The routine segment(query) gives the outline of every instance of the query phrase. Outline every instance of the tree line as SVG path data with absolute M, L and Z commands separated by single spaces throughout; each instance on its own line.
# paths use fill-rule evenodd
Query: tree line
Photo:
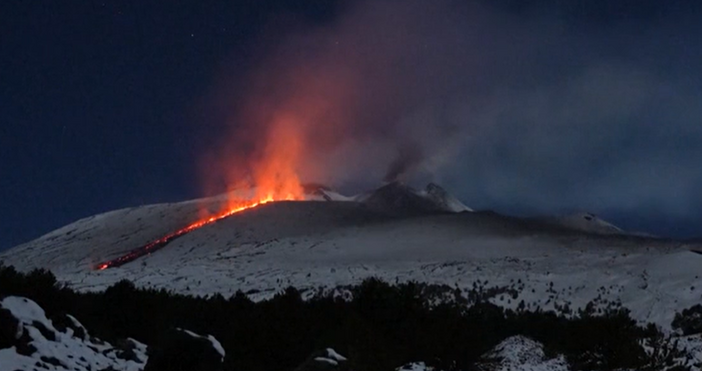
M 351 294 L 345 299 L 331 292 L 319 293 L 305 300 L 298 289 L 290 287 L 268 300 L 253 303 L 241 290 L 227 299 L 221 295 L 190 296 L 159 289 L 138 288 L 128 281 L 122 281 L 99 293 L 79 293 L 59 283 L 50 271 L 38 270 L 25 273 L 0 265 L 0 296 L 16 295 L 30 298 L 43 307 L 49 316 L 67 313 L 79 319 L 94 336 L 112 342 L 129 336 L 150 345 L 170 328 L 179 327 L 215 336 L 227 351 L 224 370 L 271 371 L 290 371 L 303 362 L 315 350 L 330 347 L 347 356 L 354 371 L 389 371 L 411 362 L 422 361 L 441 370 L 475 370 L 485 353 L 510 336 L 523 335 L 543 343 L 547 356 L 564 355 L 573 370 L 610 370 L 621 369 L 660 370 L 684 354 L 655 326 L 636 323 L 625 308 L 612 308 L 598 315 L 588 308 L 570 316 L 537 309 L 508 310 L 481 299 L 480 292 L 463 292 L 454 288 L 412 282 L 393 285 L 373 278 L 345 289 Z M 642 343 L 654 346 L 654 352 L 647 352 Z M 681 366 L 675 370 L 688 370 Z

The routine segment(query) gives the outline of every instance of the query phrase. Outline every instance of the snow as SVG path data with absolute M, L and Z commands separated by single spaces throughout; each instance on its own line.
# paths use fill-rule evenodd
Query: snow
M 185 333 L 194 338 L 203 339 L 209 341 L 214 349 L 221 355 L 222 363 L 226 354 L 226 353 L 220 342 L 212 335 L 203 336 L 186 329 L 177 328 L 176 330 L 181 331 Z
M 668 345 L 672 348 L 682 352 L 676 358 L 664 352 L 656 353 L 656 349 L 652 345 L 652 339 L 646 339 L 640 343 L 648 356 L 660 361 L 665 358 L 668 358 L 665 363 L 665 367 L 661 368 L 661 371 L 672 371 L 680 368 L 699 371 L 702 364 L 702 334 L 687 336 L 672 336 Z
M 96 271 L 91 270 L 95 263 L 113 258 L 197 219 L 201 208 L 216 209 L 223 197 L 172 204 L 151 205 L 111 212 L 82 220 L 0 254 L 0 260 L 21 270 L 49 268 L 56 274 L 59 280 L 80 291 L 98 291 L 126 278 L 138 286 L 162 288 L 185 294 L 206 295 L 217 293 L 227 296 L 241 290 L 255 300 L 268 299 L 287 286 L 294 286 L 311 294 L 320 287 L 331 290 L 339 286 L 355 284 L 366 278 L 375 277 L 391 282 L 419 281 L 470 290 L 476 285 L 485 288 L 504 286 L 514 290 L 515 295 L 499 295 L 491 299 L 494 304 L 515 309 L 523 300 L 527 308 L 547 310 L 566 305 L 577 310 L 599 296 L 601 307 L 615 301 L 630 309 L 634 318 L 669 328 L 675 313 L 702 301 L 701 255 L 690 252 L 701 245 L 624 235 L 581 231 L 586 228 L 565 228 L 540 220 L 511 218 L 487 212 L 467 212 L 391 217 L 355 201 L 336 201 L 282 202 L 263 205 L 194 231 L 175 240 L 162 249 L 119 268 Z M 596 219 L 595 225 L 606 225 Z
M 338 362 L 335 360 L 329 358 L 323 357 L 317 357 L 313 359 L 316 360 L 314 361 L 328 363 L 335 366 L 338 366 Z
M 570 369 L 564 356 L 560 355 L 554 358 L 550 358 L 546 357 L 542 344 L 538 342 L 523 336 L 513 336 L 504 340 L 490 351 L 482 356 L 482 359 L 477 366 L 477 369 L 483 370 L 506 371 L 569 371 Z M 436 371 L 436 369 L 427 365 L 423 362 L 414 362 L 395 369 L 398 371 Z
M 210 342 L 215 350 L 221 355 L 222 359 L 226 356 L 226 353 L 220 342 L 213 336 L 208 334 L 207 338 Z
M 144 362 L 139 363 L 129 360 L 124 360 L 117 357 L 115 350 L 109 343 L 75 338 L 72 331 L 62 332 L 56 330 L 50 320 L 46 318 L 43 309 L 34 302 L 28 299 L 19 297 L 7 297 L 0 302 L 0 307 L 7 309 L 18 319 L 32 340 L 30 344 L 38 349 L 29 356 L 18 354 L 15 347 L 0 350 L 0 364 L 3 370 L 35 370 L 38 363 L 46 370 L 72 370 L 83 371 L 104 369 L 111 367 L 117 371 L 138 371 L 142 370 L 146 361 L 146 346 L 135 341 L 131 340 L 136 346 L 137 357 Z M 42 325 L 55 334 L 55 340 L 47 339 L 37 327 L 37 323 Z M 78 325 L 82 327 L 73 317 L 69 317 Z
M 322 199 L 323 199 L 327 201 L 331 201 L 348 202 L 355 201 L 355 197 L 351 196 L 352 197 L 346 196 L 334 191 L 321 189 L 320 192 L 322 195 Z
M 423 362 L 414 362 L 397 368 L 396 371 L 434 371 L 434 368 L 428 366 Z
M 338 366 L 340 362 L 344 362 L 348 360 L 344 357 L 331 348 L 327 348 L 323 351 L 326 353 L 324 356 L 319 356 L 314 358 L 314 361 L 320 362 L 327 363 L 334 366 Z
M 67 318 L 72 322 L 73 326 L 77 328 L 81 328 L 87 334 L 88 332 L 82 324 L 74 317 L 70 315 L 66 315 Z
M 474 211 L 459 200 L 455 197 L 450 194 L 445 190 L 438 185 L 433 183 L 429 183 L 424 191 L 420 192 L 420 194 L 428 198 L 433 200 L 437 203 L 441 205 L 444 210 L 452 212 L 470 212 Z
M 347 359 L 338 353 L 333 349 L 332 348 L 328 348 L 326 349 L 327 355 L 327 357 L 336 361 L 343 362 L 343 361 L 347 361 Z
M 474 288 L 508 287 L 512 292 L 491 297 L 490 302 L 513 310 L 523 302 L 527 309 L 555 310 L 566 305 L 575 310 L 597 298 L 599 308 L 616 303 L 631 310 L 632 317 L 642 322 L 653 322 L 668 331 L 675 313 L 702 301 L 702 257 L 700 244 L 628 235 L 616 227 L 587 213 L 545 220 L 511 218 L 488 212 L 461 212 L 392 216 L 362 204 L 367 195 L 349 198 L 330 192 L 328 201 L 270 203 L 235 215 L 178 238 L 160 250 L 118 268 L 96 271 L 91 269 L 96 263 L 111 259 L 201 218 L 202 209 L 218 210 L 225 196 L 170 204 L 162 204 L 119 210 L 83 219 L 0 254 L 0 260 L 21 270 L 50 268 L 62 282 L 79 291 L 99 291 L 125 278 L 142 287 L 163 288 L 184 294 L 205 295 L 220 293 L 227 297 L 242 289 L 253 300 L 266 300 L 288 286 L 294 286 L 311 295 L 320 288 L 329 291 L 373 277 L 392 283 L 414 281 L 457 287 L 465 292 Z M 55 328 L 36 304 L 12 296 L 0 302 L 20 318 L 40 344 L 38 354 L 55 354 L 63 362 L 66 358 L 56 344 L 69 344 L 70 351 L 84 352 L 93 369 L 100 369 L 95 362 L 116 362 L 79 346 L 81 341 L 66 339 L 69 334 L 58 333 L 59 342 L 49 342 L 31 324 L 35 320 L 51 330 Z M 562 358 L 544 359 L 542 347 L 528 338 L 509 338 L 493 351 L 505 358 L 499 370 L 563 370 Z M 2 364 L 33 364 L 38 359 L 19 355 L 11 349 L 0 350 Z M 688 348 L 702 361 L 702 342 L 698 337 L 684 338 Z M 326 356 L 318 357 L 320 362 L 340 362 L 344 358 L 329 348 Z M 462 208 L 446 194 L 443 198 L 454 212 Z M 216 338 L 206 337 L 224 358 L 225 353 Z M 415 371 L 430 370 L 425 364 L 417 363 L 405 366 Z M 413 194 L 430 199 L 428 189 Z M 119 370 L 137 370 L 126 363 Z M 519 362 L 526 362 L 524 367 L 516 368 Z
M 556 218 L 553 222 L 568 228 L 585 232 L 601 234 L 625 234 L 625 232 L 620 228 L 590 213 L 577 213 Z
M 538 342 L 523 336 L 515 336 L 506 339 L 496 346 L 494 350 L 483 358 L 494 358 L 498 359 L 496 371 L 568 371 L 569 367 L 565 358 L 561 355 L 551 359 L 547 359 L 544 352 L 542 344 Z
M 685 352 L 691 355 L 690 363 L 698 365 L 696 369 L 700 369 L 699 365 L 702 365 L 702 334 L 697 334 L 699 335 L 683 336 L 677 338 L 678 342 L 678 347 L 685 350 Z
M 38 322 L 45 326 L 49 330 L 56 331 L 51 322 L 46 318 L 44 310 L 36 303 L 26 298 L 11 296 L 3 299 L 0 303 L 0 307 L 9 310 L 15 318 L 16 318 L 23 324 L 33 324 L 34 322 Z

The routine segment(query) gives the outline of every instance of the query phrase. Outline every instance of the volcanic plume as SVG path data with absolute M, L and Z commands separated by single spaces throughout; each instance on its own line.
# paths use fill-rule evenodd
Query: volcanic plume
M 404 174 L 417 169 L 425 159 L 427 138 L 446 135 L 440 123 L 434 122 L 431 136 L 426 132 L 423 118 L 414 111 L 418 103 L 427 99 L 423 89 L 408 94 L 406 74 L 418 77 L 435 77 L 432 71 L 425 71 L 421 64 L 404 65 L 404 73 L 397 73 L 397 62 L 414 51 L 408 50 L 404 31 L 419 12 L 410 12 L 405 17 L 393 18 L 400 23 L 382 33 L 386 34 L 380 45 L 364 44 L 365 35 L 356 33 L 358 24 L 367 24 L 370 20 L 381 32 L 386 23 L 375 19 L 376 12 L 363 8 L 342 19 L 324 32 L 303 33 L 281 42 L 279 47 L 267 51 L 261 66 L 247 77 L 250 87 L 240 101 L 225 100 L 224 105 L 234 108 L 227 119 L 228 126 L 203 159 L 201 172 L 206 192 L 212 194 L 226 193 L 228 197 L 222 210 L 203 210 L 201 219 L 115 259 L 97 265 L 102 269 L 121 265 L 159 249 L 175 238 L 244 210 L 272 201 L 304 199 L 301 179 L 333 184 L 360 170 L 376 180 L 395 181 Z M 341 43 L 358 47 L 367 58 L 358 58 L 357 50 L 337 47 Z M 312 43 L 320 46 L 299 53 L 300 43 Z
M 380 180 L 438 180 L 443 183 L 460 182 L 462 191 L 516 203 L 528 198 L 535 207 L 555 206 L 548 182 L 557 182 L 559 193 L 568 199 L 557 202 L 570 205 L 573 194 L 596 198 L 599 205 L 625 201 L 625 207 L 649 191 L 633 196 L 628 183 L 618 180 L 622 172 L 637 180 L 641 162 L 634 153 L 619 164 L 624 170 L 584 176 L 583 166 L 602 171 L 602 159 L 612 154 L 599 148 L 649 137 L 656 143 L 641 148 L 659 148 L 659 134 L 619 140 L 639 121 L 639 107 L 657 107 L 658 102 L 698 102 L 695 95 L 658 99 L 669 82 L 647 71 L 649 66 L 630 68 L 646 58 L 617 55 L 627 40 L 611 43 L 613 31 L 601 34 L 607 41 L 593 48 L 581 42 L 580 33 L 548 18 L 523 19 L 481 2 L 432 2 L 416 0 L 399 7 L 384 1 L 359 1 L 345 7 L 331 20 L 319 23 L 296 19 L 274 19 L 262 32 L 247 64 L 235 63 L 215 73 L 217 82 L 207 100 L 217 126 L 205 147 L 199 171 L 205 194 L 232 194 L 223 210 L 203 210 L 200 222 L 223 217 L 238 209 L 269 201 L 302 199 L 302 183 L 317 182 L 337 188 L 374 188 Z M 676 170 L 656 155 L 651 166 L 661 166 L 688 186 L 698 175 Z M 604 203 L 594 190 L 612 189 L 605 183 L 614 181 L 626 196 L 614 194 Z M 670 44 L 648 42 L 623 49 L 645 50 L 646 55 L 667 55 L 647 46 Z M 692 118 L 698 109 L 674 109 Z M 565 169 L 575 169 L 575 176 L 557 176 Z M 617 58 L 601 59 L 607 49 Z M 583 192 L 570 192 L 571 187 L 585 187 Z M 684 186 L 678 194 L 695 188 Z M 655 189 L 657 182 L 645 182 Z
M 465 68 L 470 47 L 436 40 L 455 40 L 461 34 L 461 18 L 432 3 L 417 1 L 399 9 L 375 1 L 349 7 L 334 21 L 316 28 L 282 22 L 287 27 L 282 35 L 273 27 L 264 33 L 255 65 L 233 77 L 222 71 L 211 97 L 211 108 L 223 125 L 212 131 L 217 134 L 206 146 L 198 169 L 205 193 L 209 195 L 227 194 L 226 207 L 220 210 L 201 210 L 201 220 L 150 243 L 115 261 L 117 265 L 161 247 L 171 240 L 202 226 L 262 203 L 280 200 L 298 200 L 304 198 L 301 183 L 317 182 L 336 187 L 351 184 L 357 188 L 373 188 L 383 179 L 389 182 L 408 177 L 428 163 L 435 167 L 451 148 L 458 135 L 457 123 L 463 119 L 444 114 L 443 101 L 456 89 L 454 71 Z M 427 18 L 427 14 L 442 15 Z
M 403 176 L 406 180 L 417 172 L 432 172 L 445 163 L 460 136 L 458 128 L 463 118 L 444 114 L 444 103 L 456 87 L 451 76 L 459 66 L 463 68 L 468 49 L 436 40 L 454 40 L 458 34 L 455 25 L 461 17 L 424 17 L 430 13 L 444 12 L 443 8 L 424 2 L 414 2 L 400 9 L 375 2 L 364 2 L 344 9 L 334 21 L 315 26 L 289 19 L 279 20 L 283 28 L 269 27 L 263 35 L 253 64 L 248 70 L 222 71 L 213 92 L 211 110 L 217 112 L 225 127 L 210 146 L 200 169 L 207 194 L 218 194 L 225 190 L 259 187 L 258 182 L 296 178 L 305 182 L 317 182 L 338 188 L 347 186 L 355 191 L 375 187 L 382 178 L 391 181 Z

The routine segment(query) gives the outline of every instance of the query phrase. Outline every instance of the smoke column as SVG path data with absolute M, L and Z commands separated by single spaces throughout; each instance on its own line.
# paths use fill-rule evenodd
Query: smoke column
M 221 109 L 228 112 L 228 131 L 202 163 L 208 192 L 247 183 L 294 178 L 301 182 L 316 181 L 334 186 L 374 187 L 381 181 L 437 179 L 476 208 L 515 205 L 534 212 L 555 212 L 566 209 L 637 211 L 656 210 L 667 215 L 684 215 L 702 208 L 702 198 L 694 185 L 702 183 L 702 172 L 690 172 L 702 159 L 702 137 L 702 93 L 699 76 L 688 66 L 702 54 L 700 41 L 680 44 L 678 38 L 702 32 L 694 17 L 650 5 L 637 7 L 630 19 L 620 19 L 619 12 L 597 2 L 527 2 L 519 6 L 507 1 L 353 1 L 328 22 L 316 23 L 286 18 L 271 20 L 272 27 L 262 36 L 246 79 L 223 80 L 216 92 L 236 90 L 235 94 L 221 94 Z
M 414 143 L 412 144 L 406 144 L 398 148 L 397 156 L 390 164 L 383 180 L 386 182 L 393 182 L 399 180 L 401 176 L 415 169 L 422 162 L 423 158 L 420 147 Z

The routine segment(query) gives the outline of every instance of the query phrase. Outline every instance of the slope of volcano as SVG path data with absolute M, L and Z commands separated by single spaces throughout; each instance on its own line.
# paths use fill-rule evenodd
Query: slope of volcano
M 677 241 L 631 236 L 617 229 L 616 234 L 588 230 L 578 223 L 555 222 L 549 219 L 524 219 L 504 216 L 491 212 L 454 212 L 426 202 L 428 193 L 401 186 L 389 185 L 370 195 L 346 198 L 342 201 L 294 201 L 269 203 L 238 213 L 175 239 L 159 250 L 117 268 L 94 270 L 97 263 L 117 257 L 201 218 L 203 208 L 216 209 L 225 200 L 225 196 L 170 204 L 151 205 L 114 211 L 81 220 L 0 254 L 0 260 L 19 269 L 48 268 L 61 280 L 79 290 L 101 290 L 125 278 L 140 286 L 163 288 L 183 293 L 232 295 L 237 289 L 246 292 L 254 299 L 268 298 L 287 286 L 295 286 L 310 294 L 317 290 L 334 290 L 370 277 L 377 277 L 391 282 L 412 280 L 448 285 L 462 290 L 500 288 L 490 301 L 506 307 L 522 305 L 551 309 L 566 306 L 578 309 L 594 299 L 602 306 L 617 304 L 629 308 L 636 319 L 656 322 L 668 328 L 675 313 L 702 301 L 701 255 L 690 252 L 700 246 Z

